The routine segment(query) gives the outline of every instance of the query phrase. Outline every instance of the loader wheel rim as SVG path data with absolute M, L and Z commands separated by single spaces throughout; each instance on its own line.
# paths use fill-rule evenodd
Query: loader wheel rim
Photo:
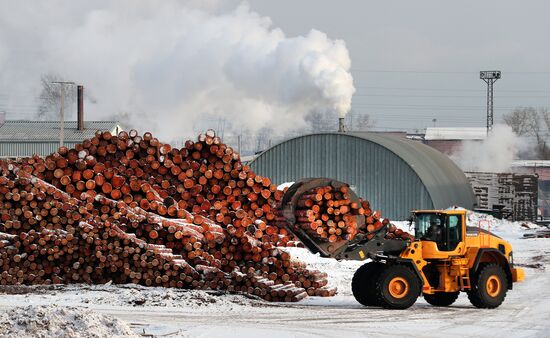
M 391 296 L 398 299 L 404 298 L 408 293 L 409 291 L 409 284 L 405 278 L 401 277 L 393 277 L 395 278 L 391 279 L 388 285 L 388 290 Z
M 499 278 L 495 275 L 491 275 L 487 280 L 486 284 L 486 288 L 487 294 L 491 297 L 495 297 L 499 295 L 501 288 L 501 283 Z

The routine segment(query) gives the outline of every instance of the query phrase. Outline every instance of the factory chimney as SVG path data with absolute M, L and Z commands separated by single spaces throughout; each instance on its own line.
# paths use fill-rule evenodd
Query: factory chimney
M 83 113 L 84 105 L 83 98 L 84 92 L 84 88 L 82 85 L 78 85 L 77 88 L 77 130 L 81 131 L 84 130 L 84 111 Z
M 338 132 L 343 132 L 341 133 L 345 132 L 344 119 L 345 118 L 341 117 L 339 119 L 339 123 Z

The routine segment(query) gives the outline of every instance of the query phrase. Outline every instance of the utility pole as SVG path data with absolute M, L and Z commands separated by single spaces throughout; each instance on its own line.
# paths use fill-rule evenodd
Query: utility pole
M 76 84 L 73 82 L 59 81 L 54 81 L 56 82 L 52 82 L 52 83 L 61 85 L 60 94 L 60 147 L 63 147 L 64 143 L 64 115 L 65 93 L 65 85 L 72 85 Z
M 501 71 L 480 71 L 480 79 L 487 83 L 487 137 L 492 130 L 493 126 L 493 85 L 497 80 L 501 78 Z
M 241 134 L 239 134 L 238 137 L 238 153 L 241 154 Z

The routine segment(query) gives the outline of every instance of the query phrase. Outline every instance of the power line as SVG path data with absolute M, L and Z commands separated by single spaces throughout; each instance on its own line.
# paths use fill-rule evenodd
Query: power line
M 417 104 L 381 104 L 361 103 L 355 104 L 355 103 L 351 106 L 366 106 L 373 107 L 396 108 L 434 108 L 439 109 L 443 108 L 447 109 L 449 108 L 464 109 L 482 109 L 486 106 L 474 105 L 439 105 Z M 501 109 L 514 109 L 518 106 L 500 106 L 494 108 Z
M 458 91 L 471 92 L 480 92 L 480 89 L 451 88 L 429 88 L 407 87 L 394 87 L 372 86 L 364 86 L 354 85 L 355 88 L 365 89 L 396 90 L 419 91 L 450 91 L 454 92 Z M 550 90 L 530 89 L 499 89 L 499 92 L 534 92 L 549 93 L 550 95 Z
M 353 68 L 349 70 L 352 72 L 373 73 L 394 73 L 417 74 L 474 74 L 478 75 L 479 71 L 475 70 L 469 71 L 437 71 L 415 70 L 401 70 L 379 69 L 367 69 Z M 506 74 L 550 74 L 550 71 L 505 71 Z
M 480 95 L 426 95 L 394 94 L 354 94 L 354 96 L 363 97 L 431 97 L 454 98 L 483 98 L 486 96 Z M 550 96 L 531 96 L 527 95 L 523 96 L 519 95 L 507 95 L 498 98 L 500 99 L 517 98 L 541 98 L 550 99 Z
M 373 73 L 396 73 L 419 74 L 476 74 L 479 72 L 475 71 L 430 71 L 408 70 L 385 70 L 363 69 L 358 69 L 354 68 L 349 70 L 352 72 Z

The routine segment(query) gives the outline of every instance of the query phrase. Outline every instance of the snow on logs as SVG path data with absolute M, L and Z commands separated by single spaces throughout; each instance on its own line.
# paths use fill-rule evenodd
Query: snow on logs
M 295 245 L 285 230 L 274 225 L 275 213 L 283 194 L 267 178 L 256 175 L 240 161 L 239 155 L 212 133 L 201 135 L 196 142 L 188 140 L 180 150 L 162 143 L 148 132 L 141 136 L 134 130 L 117 135 L 101 132 L 70 149 L 64 147 L 44 158 L 35 156 L 14 161 L 0 161 L 0 285 L 25 284 L 94 283 L 134 283 L 143 285 L 200 289 L 215 289 L 250 293 L 271 301 L 297 301 L 309 295 L 332 296 L 337 291 L 327 285 L 327 276 L 290 257 L 281 247 Z

